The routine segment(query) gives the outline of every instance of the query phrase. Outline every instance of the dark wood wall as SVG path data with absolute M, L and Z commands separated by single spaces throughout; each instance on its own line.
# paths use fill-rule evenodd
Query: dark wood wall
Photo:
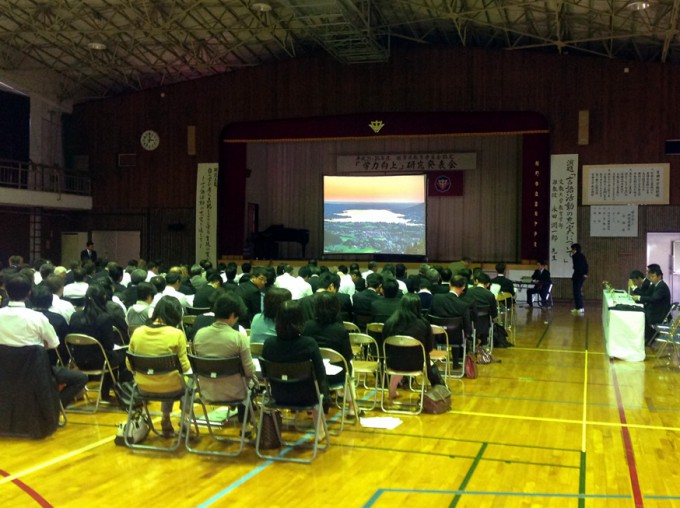
M 579 153 L 580 164 L 671 162 L 672 176 L 677 170 L 676 158 L 663 156 L 664 139 L 680 137 L 680 102 L 675 86 L 680 76 L 679 66 L 615 61 L 585 57 L 544 55 L 525 52 L 425 48 L 394 52 L 389 63 L 363 66 L 344 66 L 325 56 L 287 61 L 77 106 L 74 112 L 69 144 L 78 153 L 89 155 L 93 180 L 95 214 L 82 216 L 86 226 L 103 230 L 109 211 L 115 211 L 118 222 L 128 208 L 154 214 L 153 235 L 177 235 L 177 241 L 146 241 L 147 257 L 180 258 L 193 253 L 193 231 L 191 221 L 183 233 L 166 233 L 172 210 L 192 210 L 194 205 L 196 163 L 218 161 L 218 132 L 231 122 L 375 112 L 430 111 L 534 111 L 543 114 L 551 124 L 551 153 Z M 635 240 L 589 238 L 588 207 L 580 208 L 580 240 L 594 268 L 591 280 L 608 279 L 620 284 L 631 267 L 642 267 L 645 262 L 645 235 L 648 231 L 670 231 L 680 229 L 676 219 L 660 220 L 658 216 L 678 216 L 677 207 L 640 207 L 640 236 Z M 577 146 L 578 110 L 590 111 L 590 145 Z M 139 135 L 148 128 L 160 132 L 161 145 L 155 152 L 146 152 L 140 148 Z M 137 153 L 137 167 L 117 168 L 117 153 Z M 187 155 L 187 128 L 196 125 L 196 156 Z M 671 203 L 680 206 L 680 185 L 671 187 Z M 599 290 L 599 284 L 589 283 L 586 296 L 594 297 Z M 621 255 L 622 267 L 611 267 L 612 254 Z M 621 277 L 606 273 L 615 269 Z M 567 283 L 555 290 L 560 295 Z

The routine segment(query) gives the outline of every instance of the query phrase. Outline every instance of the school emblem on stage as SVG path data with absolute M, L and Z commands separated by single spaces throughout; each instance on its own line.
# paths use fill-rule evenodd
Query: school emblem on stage
M 435 183 L 435 189 L 439 192 L 443 193 L 448 192 L 451 188 L 452 184 L 451 179 L 445 175 L 441 175 L 436 178 Z

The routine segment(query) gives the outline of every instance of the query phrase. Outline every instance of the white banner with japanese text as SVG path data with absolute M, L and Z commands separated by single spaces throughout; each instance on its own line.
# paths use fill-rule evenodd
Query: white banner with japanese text
M 337 157 L 337 175 L 367 172 L 416 172 L 462 170 L 477 169 L 477 155 L 474 151 L 467 153 L 422 153 L 343 155 Z
M 620 205 L 618 206 L 591 206 L 590 213 L 590 237 L 638 237 L 638 205 Z
M 551 155 L 550 220 L 550 250 L 549 269 L 553 277 L 571 277 L 573 269 L 571 258 L 569 252 L 571 244 L 578 242 L 577 219 L 578 191 L 578 154 L 570 154 L 566 155 Z
M 197 171 L 196 217 L 195 258 L 196 262 L 206 258 L 216 265 L 217 251 L 216 245 L 217 241 L 216 229 L 217 225 L 217 199 L 218 163 L 204 163 L 198 164 Z

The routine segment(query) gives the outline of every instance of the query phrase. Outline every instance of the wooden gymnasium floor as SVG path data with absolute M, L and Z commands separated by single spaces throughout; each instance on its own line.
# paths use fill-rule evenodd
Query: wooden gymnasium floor
M 186 453 L 183 449 L 172 455 L 134 452 L 113 445 L 115 425 L 124 419 L 122 412 L 107 409 L 95 415 L 69 414 L 69 424 L 44 441 L 0 438 L 0 507 L 136 506 L 165 507 L 251 506 L 370 507 L 659 507 L 680 506 L 680 428 L 679 371 L 653 367 L 653 358 L 641 363 L 611 362 L 604 356 L 599 302 L 591 302 L 584 316 L 571 316 L 565 303 L 550 311 L 518 309 L 517 347 L 494 352 L 503 362 L 481 367 L 478 380 L 449 380 L 453 396 L 453 411 L 444 415 L 405 416 L 396 430 L 384 431 L 349 426 L 311 466 L 259 460 L 251 447 L 238 459 L 212 459 Z

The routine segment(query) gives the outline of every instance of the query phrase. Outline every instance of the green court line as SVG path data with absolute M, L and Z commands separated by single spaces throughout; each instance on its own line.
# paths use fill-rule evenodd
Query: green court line
M 582 450 L 581 455 L 580 465 L 579 484 L 579 494 L 585 496 L 586 492 L 586 452 Z M 585 508 L 585 497 L 579 497 L 578 508 Z
M 484 452 L 487 446 L 487 443 L 483 443 L 478 453 L 470 467 L 464 479 L 459 488 L 459 491 L 465 492 L 465 489 L 480 462 Z M 461 498 L 461 494 L 456 494 L 449 507 L 454 508 L 456 507 Z
M 550 327 L 551 322 L 549 321 L 547 325 L 548 326 L 545 326 L 544 330 L 538 342 L 535 347 L 535 348 L 539 348 L 542 342 L 546 336 L 548 331 Z
M 474 460 L 478 456 L 468 455 L 462 455 L 438 452 L 416 450 L 410 449 L 388 448 L 375 446 L 361 445 L 335 444 L 332 446 L 360 450 L 368 450 L 386 452 L 393 452 L 409 454 L 424 455 L 430 456 L 445 457 L 453 459 L 465 459 Z M 533 466 L 552 467 L 566 469 L 579 469 L 579 466 L 573 465 L 569 465 L 541 462 L 491 458 L 483 458 L 482 460 L 486 462 L 495 462 L 507 464 L 526 465 Z
M 380 432 L 370 431 L 361 429 L 347 429 L 342 433 L 350 432 L 362 434 L 374 434 L 386 436 L 410 437 L 422 440 L 425 439 L 440 440 L 465 443 L 494 445 L 541 450 L 558 451 L 574 453 L 580 453 L 581 450 L 576 448 L 564 448 L 535 445 L 518 444 L 492 441 L 483 441 L 470 439 L 452 438 L 440 436 L 426 436 L 419 434 L 398 433 L 389 431 Z
M 534 492 L 523 492 L 481 491 L 441 490 L 432 490 L 402 489 L 389 488 L 387 489 L 380 489 L 375 492 L 363 506 L 363 508 L 369 508 L 373 506 L 384 493 L 425 494 L 448 495 L 484 496 L 526 498 L 541 498 L 586 499 L 630 499 L 631 495 L 621 494 L 580 494 L 558 493 Z M 650 499 L 679 500 L 680 496 L 670 496 L 666 497 L 656 496 L 646 496 Z

